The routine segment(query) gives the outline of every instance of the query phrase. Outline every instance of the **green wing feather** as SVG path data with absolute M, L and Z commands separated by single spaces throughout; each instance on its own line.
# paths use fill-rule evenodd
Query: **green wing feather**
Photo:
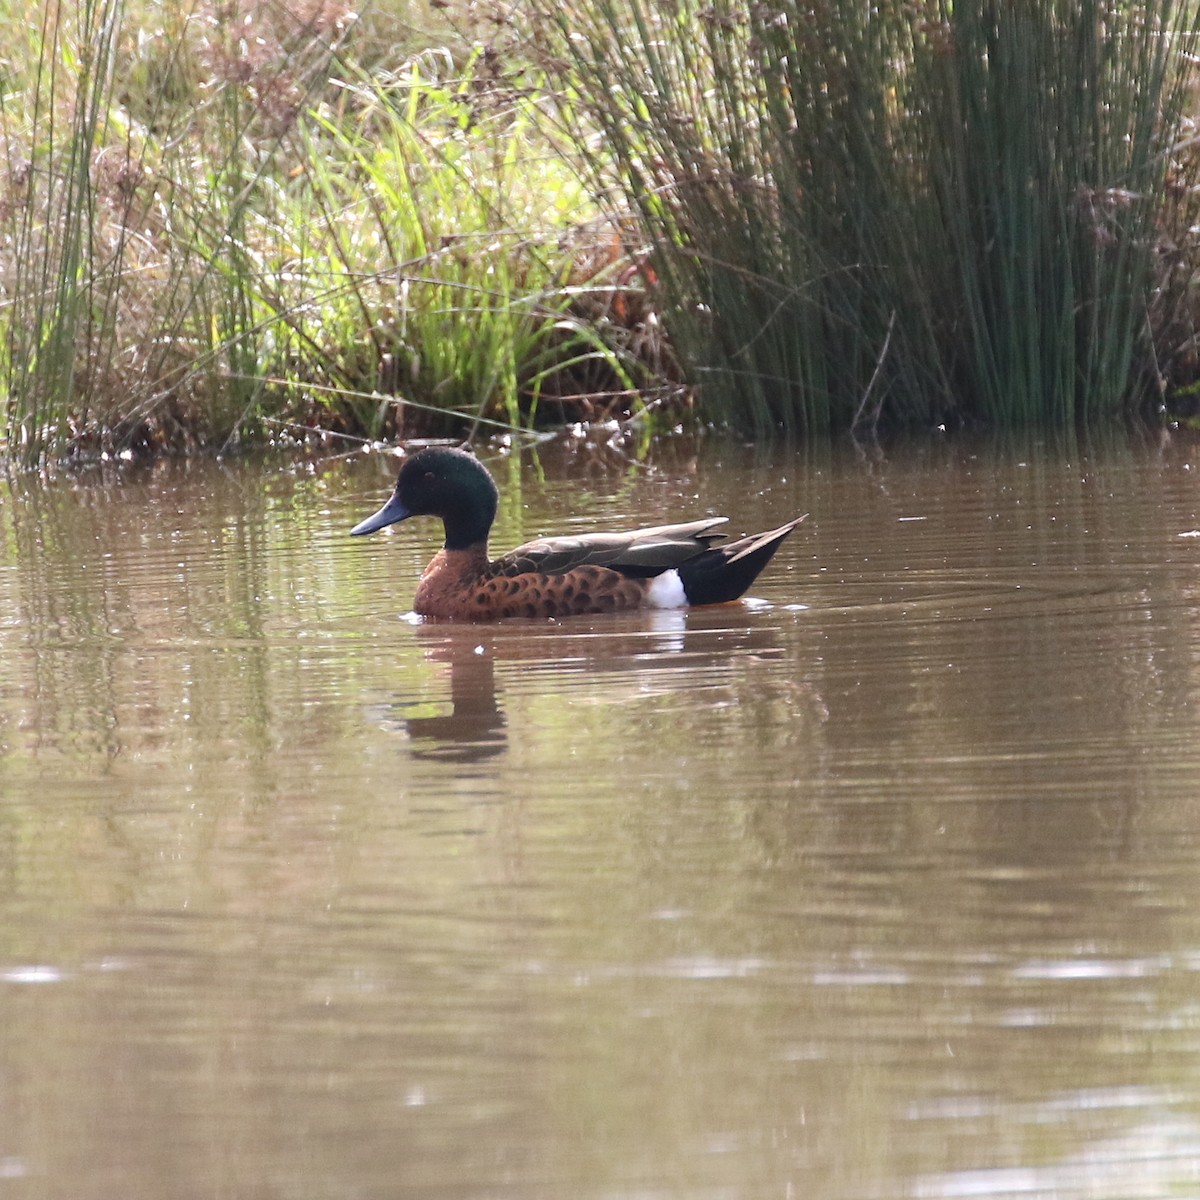
M 725 536 L 712 530 L 728 520 L 724 516 L 681 524 L 656 527 L 621 533 L 597 533 L 577 537 L 563 536 L 531 541 L 494 560 L 490 565 L 489 575 L 508 577 L 529 573 L 557 575 L 585 565 L 604 566 L 631 576 L 650 577 L 679 566 L 704 553 L 714 543 Z

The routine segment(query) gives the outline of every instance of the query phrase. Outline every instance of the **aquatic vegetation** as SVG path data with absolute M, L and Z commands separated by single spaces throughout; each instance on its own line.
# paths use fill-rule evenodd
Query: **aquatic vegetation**
M 49 4 L 39 19 L 35 5 L 8 4 L 5 26 L 29 29 L 28 42 L 5 63 L 0 129 L 7 178 L 0 200 L 0 282 L 8 302 L 0 316 L 0 428 L 11 457 L 33 460 L 93 443 L 109 447 L 149 440 L 161 444 L 223 436 L 238 423 L 261 388 L 256 263 L 250 232 L 259 220 L 254 201 L 272 187 L 272 160 L 285 145 L 290 121 L 321 78 L 345 28 L 345 15 L 312 16 L 310 36 L 282 40 L 276 31 L 265 37 L 236 7 L 138 10 L 114 0 L 86 0 L 78 5 Z
M 427 7 L 402 0 L 194 0 L 169 7 L 146 0 L 0 0 L 0 419 L 2 453 L 25 463 L 78 454 L 264 443 L 288 430 L 369 437 L 493 430 L 619 416 L 647 434 L 688 415 L 756 434 L 957 423 L 1075 422 L 1189 397 L 1200 376 L 1194 280 L 1200 256 L 1200 159 L 1184 133 L 1193 97 L 1197 9 L 1168 0 L 827 3 L 623 0 L 505 6 L 468 0 Z
M 708 415 L 756 432 L 952 422 L 1064 422 L 1128 411 L 1159 400 L 1162 334 L 1195 272 L 1195 249 L 1172 241 L 1173 264 L 1165 262 L 1167 233 L 1179 231 L 1178 201 L 1196 185 L 1196 162 L 1175 156 L 1192 91 L 1197 9 L 1168 0 L 854 2 L 741 4 L 731 0 L 596 0 L 568 11 L 540 3 L 547 57 L 578 84 L 570 111 L 595 183 L 637 211 L 658 277 L 668 329 Z M 602 143 L 583 137 L 592 124 L 603 131 Z
M 400 24 L 402 0 L 358 12 L 338 0 L 304 0 L 287 7 L 254 0 L 197 0 L 183 9 L 128 0 L 61 2 L 42 12 L 26 0 L 6 0 L 5 27 L 27 30 L 0 66 L 0 290 L 0 438 L 12 458 L 28 461 L 77 452 L 258 442 L 290 424 L 379 436 L 431 425 L 518 426 L 546 414 L 571 416 L 580 379 L 609 390 L 623 409 L 637 409 L 645 370 L 603 323 L 580 316 L 613 291 L 622 248 L 591 225 L 597 214 L 574 171 L 540 133 L 539 89 L 504 78 L 490 53 L 461 39 L 436 47 Z

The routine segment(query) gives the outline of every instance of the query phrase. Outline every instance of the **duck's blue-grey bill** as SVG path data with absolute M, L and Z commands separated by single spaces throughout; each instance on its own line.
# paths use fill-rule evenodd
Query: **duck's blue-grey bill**
M 412 515 L 406 507 L 394 494 L 385 505 L 373 515 L 365 519 L 353 528 L 350 532 L 352 536 L 370 534 L 388 525 L 402 521 L 408 518 Z

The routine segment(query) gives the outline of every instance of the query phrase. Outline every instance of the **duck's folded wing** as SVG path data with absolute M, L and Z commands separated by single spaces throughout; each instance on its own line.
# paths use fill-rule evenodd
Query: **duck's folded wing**
M 630 577 L 651 577 L 677 567 L 701 554 L 725 535 L 712 531 L 728 518 L 716 517 L 688 523 L 643 529 L 622 533 L 597 533 L 576 537 L 564 536 L 530 541 L 492 562 L 490 572 L 493 576 L 514 576 L 528 572 L 555 575 L 588 565 L 608 567 Z

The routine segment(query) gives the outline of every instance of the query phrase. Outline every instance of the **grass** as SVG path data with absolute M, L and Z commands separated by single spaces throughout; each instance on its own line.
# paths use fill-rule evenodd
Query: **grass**
M 293 333 L 309 346 L 319 345 L 331 379 L 362 388 L 361 363 L 387 373 L 386 391 L 400 390 L 429 410 L 484 421 L 492 414 L 513 427 L 534 419 L 548 380 L 580 361 L 601 354 L 631 387 L 628 371 L 571 312 L 576 258 L 563 240 L 575 216 L 592 208 L 579 183 L 557 160 L 538 161 L 534 107 L 498 87 L 479 96 L 474 89 L 487 62 L 476 52 L 461 66 L 442 53 L 415 59 L 394 80 L 362 79 L 349 86 L 343 112 L 322 114 L 309 129 L 297 227 L 318 212 L 323 237 L 308 253 L 332 265 L 316 330 L 299 306 L 284 317 Z M 531 170 L 543 186 L 529 187 Z
M 759 435 L 947 423 L 1066 423 L 1123 414 L 1195 389 L 1200 363 L 1194 320 L 1200 158 L 1187 149 L 1197 9 L 1167 0 L 988 0 L 746 5 L 730 0 L 591 0 L 569 8 L 542 0 L 501 13 L 461 0 L 451 7 L 382 0 L 354 9 L 344 0 L 50 0 L 0 0 L 0 352 L 0 441 L 10 461 L 251 444 L 310 429 L 370 438 L 515 429 L 619 414 L 648 429 L 695 398 L 695 417 Z
M 854 0 L 745 6 L 732 0 L 682 0 L 670 7 L 642 0 L 598 0 L 577 10 L 539 3 L 548 57 L 577 86 L 572 117 L 597 189 L 613 188 L 615 208 L 634 207 L 653 255 L 671 335 L 710 416 L 758 433 L 949 422 L 1052 423 L 1101 418 L 1161 399 L 1155 387 L 1156 313 L 1179 306 L 1167 293 L 1194 273 L 1162 270 L 1165 235 L 1178 226 L 1178 197 L 1195 191 L 1196 165 L 1173 157 L 1192 98 L 1197 8 L 1167 0 L 954 0 L 862 5 Z M 603 144 L 584 139 L 591 126 L 603 130 Z
M 300 0 L 289 7 L 258 0 L 195 0 L 182 10 L 138 0 L 60 0 L 0 65 L 0 142 L 8 183 L 0 197 L 0 437 L 13 459 L 263 441 L 285 427 L 343 430 L 367 437 L 464 428 L 524 427 L 543 417 L 570 416 L 581 379 L 601 383 L 624 409 L 635 409 L 644 369 L 603 326 L 579 313 L 614 291 L 607 280 L 621 249 L 588 231 L 598 214 L 574 171 L 549 150 L 536 88 L 510 83 L 491 54 L 457 39 L 454 50 L 425 48 L 394 0 L 359 14 L 332 0 Z M 20 28 L 37 10 L 9 0 L 4 24 Z M 380 50 L 399 29 L 410 44 Z

